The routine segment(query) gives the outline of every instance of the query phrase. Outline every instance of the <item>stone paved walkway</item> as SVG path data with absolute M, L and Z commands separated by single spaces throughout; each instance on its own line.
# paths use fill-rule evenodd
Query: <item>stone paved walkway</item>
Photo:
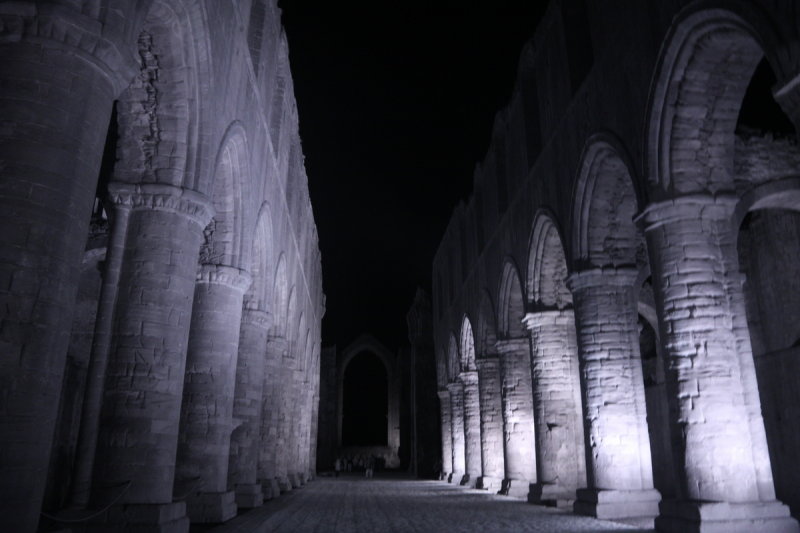
M 577 516 L 564 511 L 527 504 L 522 501 L 450 485 L 443 482 L 388 478 L 368 479 L 353 477 L 320 478 L 299 489 L 268 502 L 261 508 L 248 512 L 223 525 L 206 531 L 214 533 L 427 533 L 494 533 L 498 532 L 577 533 L 587 532 L 620 533 L 641 533 L 648 531 L 626 525 Z

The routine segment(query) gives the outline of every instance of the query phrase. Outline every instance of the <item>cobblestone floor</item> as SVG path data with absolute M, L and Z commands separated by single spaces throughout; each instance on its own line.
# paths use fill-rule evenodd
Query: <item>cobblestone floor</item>
M 424 533 L 494 533 L 498 532 L 577 533 L 587 532 L 620 533 L 642 533 L 647 531 L 630 526 L 573 515 L 569 512 L 527 504 L 523 501 L 462 488 L 437 481 L 425 481 L 384 477 L 368 480 L 361 477 L 350 476 L 337 478 L 320 478 L 299 489 L 268 502 L 261 508 L 248 512 L 223 525 L 206 531 L 214 533 L 401 533 L 409 532 Z

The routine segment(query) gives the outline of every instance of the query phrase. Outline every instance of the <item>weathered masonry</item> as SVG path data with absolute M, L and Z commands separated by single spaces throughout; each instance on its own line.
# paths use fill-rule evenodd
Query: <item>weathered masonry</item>
M 304 483 L 314 474 L 321 318 L 324 311 L 317 233 L 309 199 L 286 44 L 276 0 L 221 2 L 210 0 L 70 0 L 42 2 L 22 1 L 0 4 L 0 334 L 0 530 L 30 532 L 68 520 L 74 531 L 188 531 L 189 522 L 220 522 Z
M 456 208 L 433 263 L 435 339 L 444 469 L 451 480 L 527 497 L 529 501 L 572 506 L 575 512 L 610 519 L 654 519 L 658 531 L 799 531 L 800 501 L 800 320 L 800 159 L 795 132 L 800 124 L 800 7 L 779 1 L 615 2 L 555 0 L 522 53 L 511 101 L 497 116 L 488 153 L 475 170 L 473 196 Z

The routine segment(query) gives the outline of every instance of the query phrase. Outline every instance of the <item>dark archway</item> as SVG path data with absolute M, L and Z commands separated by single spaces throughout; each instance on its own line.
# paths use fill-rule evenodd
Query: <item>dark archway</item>
M 351 360 L 344 371 L 343 389 L 342 442 L 343 446 L 386 446 L 388 442 L 388 378 L 385 366 L 377 355 L 368 351 L 362 351 Z

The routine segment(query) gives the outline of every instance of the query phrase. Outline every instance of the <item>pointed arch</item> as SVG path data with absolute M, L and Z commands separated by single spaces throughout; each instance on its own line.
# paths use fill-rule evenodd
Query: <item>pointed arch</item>
M 545 310 L 564 309 L 572 305 L 572 295 L 565 285 L 568 274 L 567 263 L 561 233 L 552 215 L 544 210 L 540 210 L 535 217 L 529 248 L 527 279 L 527 293 L 530 303 L 538 310 Z
M 288 325 L 289 292 L 285 254 L 281 253 L 278 259 L 274 277 L 272 296 L 272 313 L 274 314 L 272 331 L 275 336 L 285 336 Z
M 476 349 L 479 357 L 495 353 L 495 347 L 497 339 L 496 314 L 495 309 L 488 290 L 484 289 L 481 294 L 478 318 L 478 326 L 476 340 Z
M 640 246 L 640 238 L 633 220 L 640 204 L 640 197 L 632 177 L 630 160 L 621 144 L 613 135 L 603 133 L 590 137 L 582 154 L 579 175 L 576 184 L 572 226 L 572 248 L 574 269 L 637 266 L 637 250 Z
M 447 351 L 447 368 L 448 384 L 456 380 L 460 370 L 458 345 L 455 333 L 450 333 Z
M 524 303 L 524 296 L 518 270 L 510 258 L 505 261 L 499 285 L 498 296 L 498 317 L 497 322 L 499 335 L 504 338 L 520 338 L 526 336 L 523 320 L 525 312 Z
M 273 288 L 272 284 L 267 282 L 271 279 L 268 274 L 272 269 L 273 238 L 271 214 L 268 202 L 264 202 L 257 217 L 250 257 L 249 271 L 253 281 L 244 298 L 244 307 L 250 309 L 267 310 Z
M 648 175 L 653 192 L 662 198 L 701 192 L 715 194 L 734 191 L 733 170 L 735 129 L 742 101 L 755 69 L 766 50 L 773 50 L 776 32 L 758 7 L 738 2 L 729 2 L 725 9 L 717 8 L 697 11 L 692 7 L 679 14 L 665 39 L 651 89 L 646 147 Z M 776 60 L 767 57 L 775 72 L 782 71 Z
M 460 349 L 461 371 L 472 371 L 476 370 L 475 355 L 475 343 L 472 325 L 469 317 L 465 314 L 462 321 L 460 336 Z

